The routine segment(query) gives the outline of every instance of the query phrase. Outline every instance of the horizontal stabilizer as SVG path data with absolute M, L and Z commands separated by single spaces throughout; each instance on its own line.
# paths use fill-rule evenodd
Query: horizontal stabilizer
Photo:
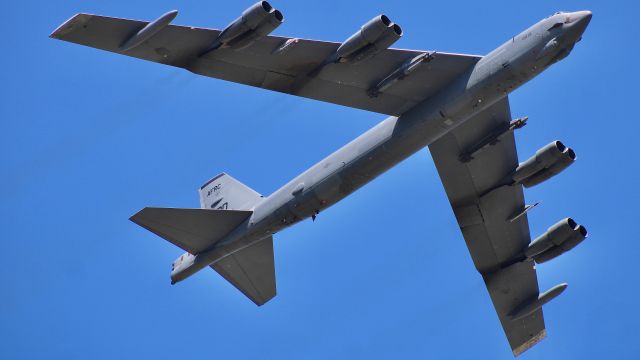
M 210 247 L 238 226 L 251 215 L 253 211 L 229 210 L 194 209 L 166 208 L 155 208 L 147 207 L 132 216 L 130 220 L 192 254 L 197 254 Z
M 276 295 L 275 269 L 274 264 L 273 239 L 271 236 L 267 238 L 259 241 L 212 264 L 211 267 L 255 303 L 259 306 L 264 304 Z

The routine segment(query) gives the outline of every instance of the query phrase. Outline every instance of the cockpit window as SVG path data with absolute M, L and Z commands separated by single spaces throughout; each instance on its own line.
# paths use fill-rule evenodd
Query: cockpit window
M 566 12 L 561 11 L 557 11 L 559 12 L 556 12 L 552 15 L 546 17 L 545 20 L 546 18 L 550 18 L 552 17 L 560 14 L 564 14 Z
M 563 26 L 563 23 L 561 22 L 557 22 L 552 25 L 554 26 L 552 26 L 547 30 L 550 31 L 551 31 L 555 29 Z

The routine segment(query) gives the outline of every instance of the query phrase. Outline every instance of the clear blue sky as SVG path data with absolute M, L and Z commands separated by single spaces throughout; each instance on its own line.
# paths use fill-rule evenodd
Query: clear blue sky
M 170 264 L 182 251 L 127 220 L 143 206 L 198 207 L 197 187 L 223 170 L 265 195 L 381 120 L 385 116 L 196 76 L 181 70 L 49 39 L 48 34 L 77 11 L 149 20 L 170 9 L 181 10 L 175 24 L 222 28 L 252 1 L 20 1 L 5 4 L 2 29 L 0 124 L 0 252 L 2 256 L 0 302 L 0 358 L 152 358 L 297 359 L 409 358 L 512 359 L 511 353 L 480 276 L 476 273 L 427 149 L 422 150 L 331 209 L 276 236 L 275 250 L 278 296 L 259 309 L 213 271 L 206 270 L 175 286 L 169 286 Z M 484 54 L 535 22 L 558 10 L 594 10 L 591 25 L 571 56 L 511 95 L 513 116 L 530 116 L 529 125 L 516 133 L 521 161 L 550 140 L 559 139 L 577 150 L 579 161 L 556 178 L 525 192 L 528 202 L 543 201 L 529 216 L 533 236 L 567 215 L 588 227 L 591 237 L 571 252 L 537 268 L 542 289 L 567 281 L 570 289 L 544 308 L 549 338 L 525 354 L 522 359 L 629 358 L 638 355 L 638 254 L 640 250 L 636 216 L 640 181 L 638 163 L 638 4 L 633 1 L 473 1 L 273 1 L 287 19 L 275 34 L 342 41 L 374 15 L 384 12 L 401 25 L 405 34 L 396 47 Z

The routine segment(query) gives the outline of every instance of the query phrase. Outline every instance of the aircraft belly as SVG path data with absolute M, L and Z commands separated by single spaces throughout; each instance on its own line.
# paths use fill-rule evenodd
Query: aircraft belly
M 341 188 L 343 182 L 341 178 L 338 174 L 333 174 L 335 175 L 330 176 L 324 181 L 320 183 L 315 187 L 314 192 L 319 202 L 321 210 L 334 203 L 338 201 L 349 193 L 343 192 Z
M 496 76 L 491 79 L 469 79 L 470 74 L 464 74 L 436 96 L 424 101 L 400 116 L 388 118 L 353 141 L 321 161 L 274 193 L 255 209 L 256 217 L 255 226 L 274 233 L 302 220 L 315 215 L 320 211 L 338 202 L 382 173 L 418 151 L 432 143 L 470 118 L 502 98 L 504 94 L 494 89 Z
M 321 205 L 320 199 L 317 196 L 315 190 L 311 189 L 310 190 L 295 197 L 290 203 L 290 210 L 297 218 L 303 219 L 311 216 L 317 211 L 319 212 Z

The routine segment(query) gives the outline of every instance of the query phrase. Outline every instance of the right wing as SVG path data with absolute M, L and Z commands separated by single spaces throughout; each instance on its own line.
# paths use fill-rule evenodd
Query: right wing
M 77 14 L 63 24 L 50 35 L 54 38 L 146 60 L 183 68 L 198 74 L 341 105 L 397 116 L 436 93 L 479 60 L 480 56 L 444 53 L 431 53 L 431 58 L 402 81 L 398 81 L 375 97 L 369 96 L 368 91 L 410 59 L 428 52 L 410 50 L 386 49 L 372 58 L 357 64 L 333 63 L 320 67 L 328 57 L 336 51 L 341 43 L 272 36 L 264 36 L 247 48 L 239 50 L 221 48 L 199 57 L 205 49 L 209 48 L 219 34 L 220 30 L 184 26 L 168 25 L 142 44 L 130 50 L 122 51 L 121 45 L 149 22 L 85 14 Z M 286 43 L 290 44 L 286 51 L 277 52 Z
M 504 185 L 504 179 L 519 165 L 513 131 L 508 130 L 511 118 L 508 98 L 505 98 L 470 119 L 429 146 L 433 158 L 475 266 L 482 275 L 496 311 L 513 352 L 517 356 L 544 338 L 546 334 L 542 307 L 515 321 L 509 315 L 522 304 L 540 295 L 535 267 L 532 261 L 517 262 L 513 261 L 531 241 L 525 206 L 522 184 Z M 504 132 L 496 141 L 487 143 L 489 136 Z M 476 150 L 484 144 L 483 149 L 469 156 L 470 151 Z

